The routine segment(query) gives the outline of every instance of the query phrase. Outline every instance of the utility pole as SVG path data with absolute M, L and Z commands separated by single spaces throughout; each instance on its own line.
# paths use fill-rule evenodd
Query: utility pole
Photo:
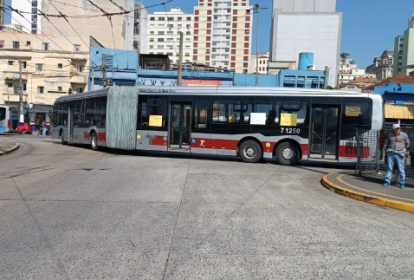
M 328 86 L 329 68 L 328 66 L 325 66 L 324 79 L 324 89 L 327 89 Z
M 107 85 L 106 73 L 106 69 L 105 54 L 102 54 L 102 60 L 103 76 L 103 82 L 102 80 L 103 87 L 106 87 Z
M 179 61 L 177 77 L 177 84 L 178 86 L 182 86 L 182 72 L 183 52 L 183 32 L 180 31 L 179 33 L 180 37 L 179 54 Z
M 94 64 L 92 61 L 92 80 L 91 84 L 92 83 L 91 89 L 93 92 L 94 88 Z
M 233 80 L 232 85 L 235 86 L 236 85 L 235 80 L 236 75 L 235 70 L 234 68 L 233 71 Z
M 19 108 L 19 120 L 20 122 L 24 122 L 24 118 L 23 103 L 23 91 L 22 74 L 22 62 L 23 61 L 19 60 Z
M 256 86 L 258 86 L 259 74 L 259 11 L 261 10 L 268 9 L 265 7 L 260 7 L 260 5 L 256 3 L 255 6 L 256 7 L 252 10 L 257 14 L 256 33 Z

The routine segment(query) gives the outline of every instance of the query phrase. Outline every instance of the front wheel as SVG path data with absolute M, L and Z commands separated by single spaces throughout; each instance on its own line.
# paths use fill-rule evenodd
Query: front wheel
M 95 133 L 92 133 L 91 136 L 91 149 L 95 151 L 98 150 L 97 137 Z
M 298 148 L 294 143 L 288 142 L 284 142 L 279 145 L 276 150 L 276 157 L 278 162 L 284 165 L 295 165 L 298 163 L 299 159 L 299 153 L 300 155 Z
M 239 155 L 244 162 L 252 163 L 256 163 L 260 161 L 262 158 L 263 154 L 261 145 L 259 144 L 255 141 L 251 140 L 247 140 L 242 143 L 240 147 L 239 154 Z

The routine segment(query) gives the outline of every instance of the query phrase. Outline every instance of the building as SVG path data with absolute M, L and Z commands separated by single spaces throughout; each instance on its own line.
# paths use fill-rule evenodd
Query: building
M 134 50 L 133 42 L 134 30 L 134 12 L 126 14 L 114 15 L 109 18 L 103 14 L 102 10 L 108 13 L 120 13 L 125 10 L 130 11 L 134 10 L 134 0 L 94 0 L 92 3 L 86 0 L 67 0 L 63 1 L 35 0 L 16 0 L 23 3 L 31 1 L 33 5 L 36 1 L 38 5 L 43 2 L 43 13 L 57 15 L 61 13 L 68 16 L 69 24 L 63 17 L 48 17 L 50 21 L 38 18 L 38 27 L 43 34 L 58 35 L 64 34 L 70 36 L 74 35 L 91 36 L 103 45 L 115 49 Z M 99 9 L 92 4 L 93 3 L 101 8 Z M 41 23 L 41 28 L 39 28 L 39 23 Z M 66 44 L 71 43 L 67 40 Z M 20 6 L 19 9 L 24 10 Z
M 300 53 L 307 52 L 314 53 L 314 70 L 324 70 L 327 65 L 330 69 L 329 85 L 336 87 L 339 62 L 341 40 L 342 22 L 342 13 L 336 13 L 336 0 L 273 0 L 272 22 L 270 36 L 270 61 L 275 62 L 298 61 Z
M 357 65 L 354 60 L 348 58 L 346 59 L 340 59 L 339 64 L 339 73 L 349 73 L 353 70 L 357 69 Z
M 369 83 L 373 81 L 377 82 L 376 75 L 374 74 L 369 74 L 368 72 L 367 74 L 365 69 L 360 69 L 356 68 L 356 69 L 351 70 L 351 72 L 343 72 L 339 74 L 339 84 L 348 83 L 356 80 L 357 79 L 364 79 Z
M 144 5 L 141 3 L 135 3 L 134 8 L 134 31 L 133 40 L 134 50 L 138 51 L 140 53 L 146 54 L 147 52 L 147 20 L 148 12 Z
M 179 54 L 180 36 L 179 32 L 183 32 L 183 62 L 190 61 L 192 60 L 193 46 L 194 18 L 193 14 L 185 14 L 180 8 L 173 8 L 168 12 L 156 12 L 153 14 L 148 14 L 147 39 L 147 54 L 151 54 L 168 55 L 172 65 L 178 65 L 179 59 Z
M 28 33 L 22 33 L 0 32 L 0 36 L 4 45 L 0 54 L 0 104 L 5 104 L 17 106 L 19 101 L 18 87 L 20 78 L 19 69 L 21 64 L 22 70 L 21 75 L 23 91 L 23 97 L 24 107 L 29 109 L 30 119 L 33 123 L 36 113 L 40 119 L 49 120 L 49 114 L 55 101 L 58 97 L 66 95 L 71 91 L 80 93 L 85 91 L 87 87 L 89 52 L 75 51 L 74 46 L 66 43 L 67 39 L 62 36 L 36 35 Z M 79 45 L 81 49 L 87 50 L 93 41 L 86 37 L 71 36 L 67 35 L 75 44 Z M 84 45 L 83 41 L 88 41 L 88 45 Z M 22 41 L 17 41 L 16 34 L 20 40 Z M 56 46 L 63 47 L 60 49 Z
M 414 63 L 413 59 L 414 55 L 414 16 L 409 18 L 408 27 L 405 31 L 404 35 L 395 37 L 394 50 L 394 56 L 393 75 L 395 76 L 401 74 L 407 75 L 414 70 Z
M 194 8 L 194 46 L 192 58 L 193 62 L 200 63 L 210 67 L 226 70 L 233 69 L 238 73 L 248 73 L 250 66 L 250 61 L 252 34 L 252 6 L 249 6 L 248 0 L 199 0 L 199 5 Z
M 259 53 L 258 56 L 259 63 L 258 66 L 258 73 L 261 74 L 268 74 L 269 62 L 269 52 L 265 52 L 267 53 Z M 256 54 L 251 54 L 250 59 L 250 64 L 249 73 L 256 73 Z
M 372 64 L 365 68 L 366 73 L 373 74 L 375 74 L 375 64 Z
M 31 10 L 32 14 L 23 13 L 19 13 L 15 11 L 11 11 L 11 23 L 17 25 L 21 25 L 24 32 L 36 34 L 42 34 L 42 17 L 38 15 L 38 10 L 42 11 L 43 0 L 11 0 L 11 8 L 26 12 Z M 58 14 L 58 12 L 54 11 L 55 14 Z M 1 1 L 5 2 L 4 0 L 0 0 Z
M 374 73 L 376 74 L 377 80 L 382 80 L 392 76 L 393 75 L 394 55 L 394 51 L 389 50 L 385 50 L 380 57 L 376 57 L 374 60 L 375 71 Z

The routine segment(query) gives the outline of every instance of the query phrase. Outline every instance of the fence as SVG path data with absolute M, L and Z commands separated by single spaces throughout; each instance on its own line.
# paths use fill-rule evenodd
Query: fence
M 357 157 L 358 159 L 357 170 L 360 176 L 375 179 L 379 179 L 384 180 L 387 172 L 386 152 L 385 151 L 384 145 L 386 137 L 392 130 L 392 124 L 386 124 L 383 131 L 376 130 L 365 132 L 361 131 L 357 131 L 356 135 L 357 145 Z M 406 185 L 414 186 L 414 153 L 410 153 L 408 148 L 405 161 L 406 181 Z M 401 125 L 401 131 L 406 133 L 409 135 L 414 133 L 414 125 Z M 394 169 L 392 179 L 392 184 L 397 184 L 399 180 L 399 174 L 397 169 L 395 166 Z M 414 140 L 414 136 L 410 138 Z

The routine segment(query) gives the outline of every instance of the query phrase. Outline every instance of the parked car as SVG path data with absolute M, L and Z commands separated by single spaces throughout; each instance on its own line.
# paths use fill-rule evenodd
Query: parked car
M 19 122 L 18 125 L 16 132 L 19 133 L 23 134 L 32 133 L 32 126 L 31 126 L 27 123 L 25 123 Z

